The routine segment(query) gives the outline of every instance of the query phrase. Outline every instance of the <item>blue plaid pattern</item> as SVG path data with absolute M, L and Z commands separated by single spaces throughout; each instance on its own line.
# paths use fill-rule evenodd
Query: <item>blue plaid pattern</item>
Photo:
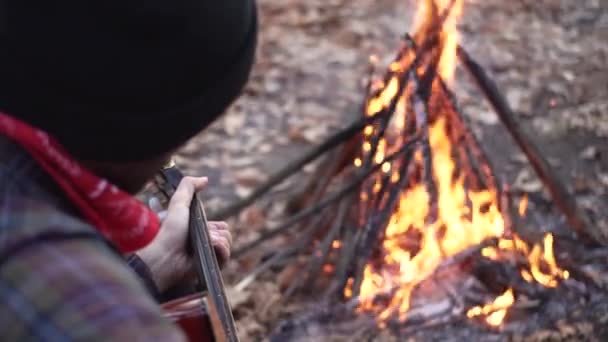
M 77 218 L 74 208 L 62 199 L 59 191 L 52 182 L 26 153 L 5 138 L 0 139 L 0 341 L 184 341 L 185 337 L 179 328 L 164 318 L 161 310 L 137 276 L 124 261 L 93 228 Z

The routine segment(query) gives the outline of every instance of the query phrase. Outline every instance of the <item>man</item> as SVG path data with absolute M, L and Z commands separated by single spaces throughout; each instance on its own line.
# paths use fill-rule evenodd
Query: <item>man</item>
M 0 340 L 5 341 L 99 341 L 181 341 L 185 335 L 162 316 L 161 310 L 146 288 L 162 292 L 191 274 L 191 259 L 185 251 L 189 203 L 194 193 L 201 190 L 208 181 L 203 178 L 185 178 L 170 203 L 167 216 L 161 224 L 157 216 L 132 198 L 177 148 L 216 119 L 239 94 L 249 75 L 256 44 L 257 26 L 254 0 L 89 0 L 0 0 Z M 229 256 L 230 236 L 224 223 L 214 223 L 212 234 L 215 247 L 223 259 Z M 125 262 L 125 257 L 148 280 L 142 281 Z

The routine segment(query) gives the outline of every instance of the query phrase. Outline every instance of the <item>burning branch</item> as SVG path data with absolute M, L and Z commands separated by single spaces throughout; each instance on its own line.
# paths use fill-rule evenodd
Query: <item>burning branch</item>
M 298 249 L 313 253 L 307 269 L 287 290 L 288 297 L 304 284 L 310 286 L 323 269 L 333 276 L 333 283 L 325 295 L 346 303 L 361 318 L 372 318 L 381 327 L 395 328 L 401 334 L 469 318 L 478 318 L 491 327 L 501 326 L 517 298 L 531 297 L 537 300 L 551 288 L 560 287 L 571 275 L 559 266 L 554 253 L 553 235 L 546 234 L 542 243 L 528 243 L 518 235 L 511 194 L 506 183 L 499 184 L 490 160 L 467 123 L 450 88 L 457 59 L 465 65 L 548 187 L 573 228 L 588 241 L 597 242 L 598 238 L 588 234 L 587 227 L 574 202 L 530 140 L 520 130 L 507 103 L 483 70 L 457 43 L 456 24 L 463 0 L 426 0 L 421 3 L 421 21 L 413 37 L 406 36 L 403 46 L 381 81 L 373 82 L 365 103 L 364 122 L 359 137 L 360 154 L 353 162 L 356 171 L 350 179 L 348 173 L 329 172 L 332 178 L 340 178 L 346 185 L 314 205 L 302 210 L 278 227 L 266 230 L 261 237 L 235 252 L 238 257 L 269 239 L 292 229 L 302 220 L 320 214 L 298 240 Z M 425 293 L 432 297 L 443 291 L 438 301 L 421 305 L 414 294 Z M 330 223 L 323 221 L 329 207 L 337 209 L 337 214 Z M 450 277 L 467 281 L 444 283 Z M 518 210 L 525 215 L 526 203 L 522 202 Z M 317 245 L 311 244 L 313 237 L 322 241 Z M 328 185 L 329 181 L 323 180 L 315 184 Z M 314 185 L 312 193 L 321 194 Z
M 484 93 L 505 126 L 513 138 L 525 154 L 538 175 L 545 185 L 551 194 L 553 199 L 565 216 L 569 224 L 586 243 L 594 245 L 601 244 L 606 244 L 604 240 L 594 230 L 590 229 L 588 223 L 578 207 L 573 196 L 569 194 L 566 188 L 562 183 L 558 176 L 552 171 L 550 165 L 542 155 L 537 147 L 521 128 L 515 119 L 515 115 L 504 97 L 499 91 L 495 82 L 489 77 L 480 64 L 475 61 L 462 47 L 458 47 L 458 56 L 473 78 L 479 87 Z
M 289 230 L 295 226 L 297 222 L 310 216 L 318 213 L 354 191 L 357 190 L 361 183 L 367 179 L 371 175 L 381 169 L 382 164 L 378 164 L 366 170 L 360 170 L 351 182 L 338 191 L 316 205 L 303 210 L 292 217 L 281 225 L 275 228 L 267 230 L 261 234 L 260 238 L 236 250 L 233 254 L 235 258 L 237 258 L 248 252 L 262 243 L 283 233 Z M 389 162 L 395 159 L 405 152 L 409 151 L 418 139 L 414 138 L 405 144 L 396 152 L 385 158 L 382 163 Z
M 377 117 L 365 117 L 358 120 L 342 130 L 327 138 L 324 142 L 312 149 L 307 153 L 290 163 L 283 169 L 269 179 L 246 198 L 214 213 L 209 214 L 211 218 L 219 220 L 226 219 L 237 214 L 250 205 L 277 185 L 284 181 L 290 176 L 298 172 L 305 166 L 330 150 L 344 143 L 361 132 L 363 128 L 385 117 L 381 115 Z

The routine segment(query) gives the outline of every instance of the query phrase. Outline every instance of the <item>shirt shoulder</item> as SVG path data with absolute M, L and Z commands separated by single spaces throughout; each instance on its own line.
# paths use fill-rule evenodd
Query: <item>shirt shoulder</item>
M 182 333 L 177 327 L 163 317 L 161 310 L 132 272 L 100 242 L 90 241 L 69 240 L 42 243 L 23 250 L 14 258 L 4 263 L 0 269 L 0 333 L 6 340 L 68 341 L 184 341 Z

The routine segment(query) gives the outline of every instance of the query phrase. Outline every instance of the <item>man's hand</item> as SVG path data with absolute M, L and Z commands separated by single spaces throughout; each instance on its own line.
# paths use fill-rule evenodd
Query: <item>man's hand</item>
M 137 253 L 146 264 L 152 273 L 157 286 L 161 292 L 166 290 L 181 281 L 194 274 L 194 266 L 192 256 L 186 252 L 189 234 L 188 228 L 189 222 L 190 207 L 194 193 L 201 191 L 207 184 L 209 180 L 205 177 L 198 178 L 192 177 L 184 177 L 180 183 L 169 203 L 167 211 L 159 214 L 162 220 L 160 231 L 152 243 Z M 209 222 L 209 233 L 220 264 L 224 264 L 229 260 L 232 239 L 227 222 Z

